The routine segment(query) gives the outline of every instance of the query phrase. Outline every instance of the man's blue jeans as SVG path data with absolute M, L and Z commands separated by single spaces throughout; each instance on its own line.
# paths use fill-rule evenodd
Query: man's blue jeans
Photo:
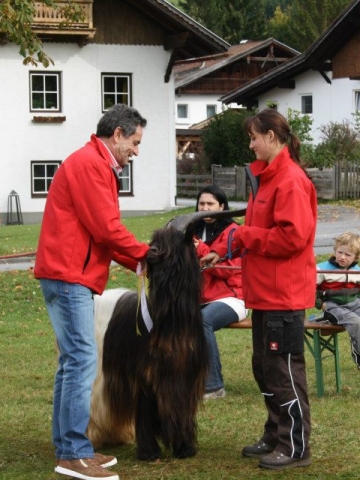
M 220 356 L 218 347 L 216 337 L 214 332 L 223 328 L 234 322 L 238 321 L 238 314 L 229 306 L 221 302 L 213 302 L 202 307 L 202 312 L 203 322 L 209 357 L 209 370 L 206 382 L 206 392 L 211 392 L 223 388 L 224 384 L 221 368 Z
M 46 305 L 56 337 L 59 350 L 58 367 L 55 377 L 52 429 L 56 458 L 65 459 L 92 458 L 94 454 L 93 446 L 85 434 L 89 422 L 92 385 L 96 375 L 97 361 L 97 349 L 94 328 L 94 304 L 92 291 L 78 284 L 72 284 L 55 280 L 42 279 L 40 282 Z

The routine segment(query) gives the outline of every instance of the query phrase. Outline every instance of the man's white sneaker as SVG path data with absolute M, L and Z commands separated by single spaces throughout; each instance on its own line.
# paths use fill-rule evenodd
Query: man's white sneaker
M 55 472 L 57 473 L 84 480 L 94 480 L 98 479 L 107 480 L 119 480 L 119 476 L 116 474 L 107 470 L 100 465 L 93 459 L 86 459 L 59 460 L 58 464 L 55 468 Z
M 206 400 L 216 399 L 225 397 L 226 393 L 224 388 L 222 388 L 211 392 L 205 393 L 203 399 Z
M 102 467 L 105 468 L 107 468 L 116 464 L 117 464 L 117 459 L 115 456 L 109 455 L 105 455 L 98 452 L 94 453 L 94 458 L 92 459 Z

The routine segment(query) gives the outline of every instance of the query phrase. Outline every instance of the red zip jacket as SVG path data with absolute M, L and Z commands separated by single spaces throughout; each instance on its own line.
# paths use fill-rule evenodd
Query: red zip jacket
M 223 261 L 219 266 L 223 267 L 225 266 L 238 267 L 238 269 L 211 268 L 203 270 L 202 275 L 203 279 L 202 294 L 202 303 L 206 303 L 228 297 L 233 297 L 243 299 L 242 286 L 241 258 L 233 258 L 235 259 Z M 230 232 L 237 227 L 237 223 L 232 223 L 222 231 L 220 235 L 209 245 L 200 240 L 197 249 L 197 254 L 199 258 L 203 257 L 218 245 L 224 242 L 227 243 Z
M 243 273 L 243 288 L 246 307 L 262 310 L 298 310 L 314 307 L 316 284 L 316 265 L 313 245 L 315 236 L 317 215 L 317 197 L 315 188 L 304 172 L 290 157 L 287 146 L 280 153 L 269 165 L 265 161 L 257 160 L 251 164 L 251 170 L 254 175 L 260 177 L 260 185 L 255 199 L 250 195 L 244 226 L 239 226 L 234 234 L 234 247 L 246 248 L 246 253 L 242 260 Z M 224 243 L 220 247 L 214 249 L 221 257 L 228 251 Z
M 100 294 L 104 291 L 108 278 L 110 264 L 112 260 L 134 270 L 138 261 L 145 259 L 149 246 L 140 242 L 121 224 L 118 197 L 118 181 L 111 167 L 111 161 L 107 147 L 93 134 L 91 141 L 68 157 L 57 170 L 50 187 L 44 213 L 35 262 L 34 274 L 37 279 L 45 278 L 80 284 Z

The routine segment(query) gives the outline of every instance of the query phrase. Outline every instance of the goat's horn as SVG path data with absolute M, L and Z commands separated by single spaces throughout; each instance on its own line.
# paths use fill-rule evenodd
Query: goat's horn
M 196 212 L 178 216 L 171 220 L 167 223 L 166 227 L 170 226 L 184 232 L 188 228 L 190 224 L 193 224 L 204 218 L 219 218 L 240 217 L 245 215 L 247 209 L 242 209 L 240 210 L 234 210 L 212 211 L 206 211 Z

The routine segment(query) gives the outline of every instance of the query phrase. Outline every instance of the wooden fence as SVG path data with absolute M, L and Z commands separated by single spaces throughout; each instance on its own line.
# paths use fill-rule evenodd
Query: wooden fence
M 224 167 L 212 165 L 212 174 L 206 175 L 177 175 L 177 197 L 196 197 L 199 191 L 205 186 L 213 183 L 221 187 L 230 199 L 247 200 L 250 189 L 246 176 L 244 167 L 237 166 L 231 167 Z M 355 199 L 360 198 L 360 163 L 352 163 L 344 161 L 337 163 L 334 167 L 325 169 L 311 168 L 307 169 L 308 174 L 314 184 L 319 199 Z
M 339 162 L 335 165 L 334 170 L 334 198 L 338 199 L 351 198 L 360 198 L 360 163 L 352 163 L 343 161 L 345 162 Z
M 177 197 L 196 197 L 199 191 L 206 186 L 213 183 L 212 174 L 205 175 L 181 174 L 183 175 L 177 175 Z

